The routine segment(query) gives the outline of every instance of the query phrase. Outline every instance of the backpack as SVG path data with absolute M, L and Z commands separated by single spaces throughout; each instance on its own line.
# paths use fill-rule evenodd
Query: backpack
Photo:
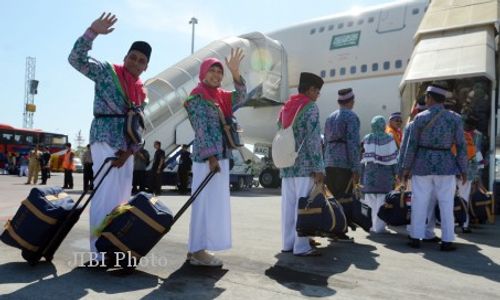
M 305 106 L 299 109 L 298 109 L 290 126 L 286 128 L 280 128 L 276 134 L 273 140 L 272 145 L 272 158 L 274 163 L 277 168 L 285 168 L 293 166 L 298 155 L 305 141 L 305 138 L 300 145 L 297 151 L 295 151 L 296 144 L 293 129 L 293 125 L 298 114 Z

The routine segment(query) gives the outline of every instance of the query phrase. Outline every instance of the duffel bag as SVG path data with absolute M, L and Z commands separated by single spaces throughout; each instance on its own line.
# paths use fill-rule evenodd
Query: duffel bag
M 116 263 L 125 266 L 124 264 L 130 264 L 130 260 L 135 259 L 136 263 L 141 257 L 145 256 L 170 229 L 173 222 L 173 216 L 170 210 L 157 199 L 150 194 L 142 192 L 136 195 L 126 204 L 116 207 L 104 220 L 102 225 L 93 233 L 98 236 L 96 243 L 96 247 L 99 252 L 105 252 L 107 257 L 112 260 L 116 260 Z
M 461 226 L 466 221 L 467 213 L 467 204 L 464 199 L 457 195 L 455 195 L 454 199 L 453 212 L 455 223 L 457 223 Z M 435 212 L 436 215 L 436 219 L 441 223 L 441 219 L 439 205 L 436 205 Z
M 63 192 L 62 188 L 56 187 L 49 187 L 47 188 L 33 188 L 30 192 L 27 198 L 22 201 L 21 205 L 12 219 L 7 221 L 5 225 L 5 229 L 0 238 L 6 244 L 26 251 L 35 252 L 43 250 L 57 230 L 60 224 L 65 220 L 74 204 L 73 199 Z
M 469 206 L 469 212 L 471 221 L 475 221 L 481 223 L 487 222 L 493 223 L 493 195 L 477 183 L 474 183 L 472 189 Z
M 411 210 L 411 191 L 405 191 L 404 186 L 398 190 L 394 190 L 388 193 L 385 198 L 385 202 L 383 206 L 381 206 L 377 214 L 377 216 L 387 224 L 393 226 L 400 226 L 410 224 Z
M 308 197 L 301 197 L 298 202 L 298 212 L 296 225 L 296 229 L 299 236 L 327 236 L 332 237 L 336 234 L 340 234 L 345 232 L 347 228 L 347 223 L 345 215 L 341 205 L 327 192 L 326 187 L 319 185 L 315 185 Z

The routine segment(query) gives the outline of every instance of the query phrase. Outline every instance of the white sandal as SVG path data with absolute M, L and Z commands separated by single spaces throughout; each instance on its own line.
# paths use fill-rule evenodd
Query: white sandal
M 192 254 L 189 260 L 189 263 L 194 266 L 216 267 L 222 267 L 223 265 L 223 261 L 218 258 L 210 254 L 206 253 L 206 259 L 200 258 L 196 254 Z

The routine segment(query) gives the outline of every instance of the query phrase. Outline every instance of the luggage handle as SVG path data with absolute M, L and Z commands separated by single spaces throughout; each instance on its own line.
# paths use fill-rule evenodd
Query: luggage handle
M 47 260 L 51 260 L 54 253 L 60 245 L 65 237 L 70 231 L 66 228 L 76 217 L 76 222 L 79 218 L 81 213 L 86 207 L 102 183 L 105 178 L 109 173 L 114 166 L 111 164 L 102 177 L 98 184 L 94 188 L 91 194 L 85 203 L 80 211 L 77 210 L 78 206 L 87 193 L 88 189 L 84 190 L 82 194 L 72 208 L 68 215 L 63 222 L 59 227 L 54 235 L 42 252 L 41 256 L 51 257 Z M 118 158 L 114 157 L 106 158 L 96 174 L 95 179 L 100 173 L 106 164 L 111 161 L 114 161 Z
M 179 210 L 175 215 L 172 222 L 171 226 L 173 226 L 176 222 L 194 201 L 215 174 L 217 172 L 210 171 L 209 173 L 196 190 L 191 196 L 188 200 Z
M 98 189 L 101 185 L 105 178 L 109 173 L 113 167 L 112 164 L 106 171 L 99 182 L 92 191 L 88 199 L 82 208 L 82 212 L 84 210 Z M 112 162 L 118 159 L 115 157 L 109 157 L 104 160 L 104 161 L 99 169 L 96 173 L 94 177 L 95 178 L 97 178 L 101 172 L 104 168 L 104 167 L 108 162 Z M 75 210 L 81 202 L 83 198 L 84 198 L 88 191 L 88 190 L 89 189 L 85 190 L 84 191 L 75 204 L 71 210 Z

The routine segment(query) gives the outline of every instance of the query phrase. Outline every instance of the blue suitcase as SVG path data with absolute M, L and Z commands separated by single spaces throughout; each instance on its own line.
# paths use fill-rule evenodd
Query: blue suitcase
M 80 205 L 87 191 L 83 192 L 79 199 L 75 203 L 60 187 L 37 188 L 33 188 L 27 198 L 23 200 L 20 207 L 12 219 L 7 221 L 5 225 L 5 229 L 0 238 L 6 244 L 22 250 L 22 257 L 31 265 L 36 265 L 43 256 L 46 261 L 51 261 L 54 254 L 73 226 L 78 220 L 81 214 L 113 166 L 110 166 L 105 173 L 100 181 L 84 204 Z M 97 177 L 103 169 L 104 165 L 115 158 L 107 158 L 94 177 Z
M 106 260 L 114 262 L 114 265 L 119 265 L 124 268 L 135 268 L 141 258 L 147 254 L 160 240 L 170 229 L 179 218 L 192 203 L 214 175 L 214 172 L 210 172 L 193 194 L 178 212 L 173 216 L 170 210 L 156 198 L 150 194 L 141 192 L 132 198 L 127 204 L 119 206 L 113 210 L 103 222 L 103 226 L 101 231 L 97 233 L 99 237 L 96 242 L 96 247 L 99 252 L 105 253 Z

